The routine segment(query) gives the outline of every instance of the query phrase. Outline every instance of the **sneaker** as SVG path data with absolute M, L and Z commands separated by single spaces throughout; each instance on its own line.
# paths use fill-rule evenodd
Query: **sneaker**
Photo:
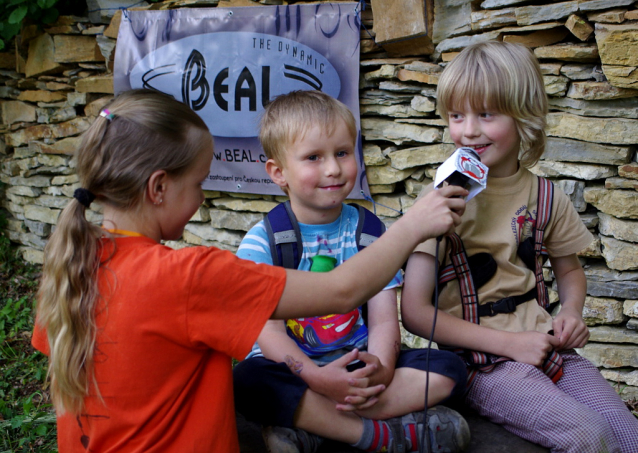
M 325 439 L 319 436 L 297 428 L 288 428 L 276 426 L 262 427 L 262 434 L 268 453 L 315 453 Z
M 427 410 L 427 424 L 429 436 L 431 444 L 431 451 L 439 453 L 459 453 L 464 451 L 469 447 L 470 441 L 470 429 L 465 419 L 457 412 L 444 406 L 435 406 Z M 417 411 L 401 417 L 402 425 L 416 424 L 419 441 L 422 439 L 423 428 L 425 421 L 424 411 Z

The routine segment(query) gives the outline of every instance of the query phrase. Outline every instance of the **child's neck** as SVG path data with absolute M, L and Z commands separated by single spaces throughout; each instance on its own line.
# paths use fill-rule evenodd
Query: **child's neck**
M 104 229 L 109 230 L 116 236 L 136 236 L 138 235 L 148 237 L 158 242 L 161 240 L 161 233 L 148 222 L 144 219 L 148 218 L 141 212 L 122 211 L 105 207 L 102 225 Z
M 329 224 L 337 220 L 341 214 L 343 204 L 342 202 L 333 208 L 322 210 L 296 206 L 294 202 L 291 201 L 291 207 L 293 212 L 299 223 L 311 225 L 320 225 Z
M 488 172 L 488 178 L 494 179 L 499 178 L 507 178 L 513 176 L 517 174 L 520 168 L 520 162 L 516 160 L 516 165 L 508 168 L 493 168 L 495 169 L 490 168 Z

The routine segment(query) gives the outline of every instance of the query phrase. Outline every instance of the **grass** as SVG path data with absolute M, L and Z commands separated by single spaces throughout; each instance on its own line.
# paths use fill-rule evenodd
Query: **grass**
M 57 452 L 55 416 L 49 398 L 45 383 L 47 368 L 47 358 L 34 350 L 30 343 L 33 326 L 33 311 L 40 267 L 24 262 L 2 231 L 4 222 L 0 215 L 0 453 L 29 452 Z

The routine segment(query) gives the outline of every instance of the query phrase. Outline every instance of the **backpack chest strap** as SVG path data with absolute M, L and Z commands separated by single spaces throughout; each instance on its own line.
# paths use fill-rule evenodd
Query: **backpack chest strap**
M 492 302 L 484 304 L 480 304 L 478 308 L 478 317 L 484 317 L 486 316 L 491 317 L 501 314 L 511 313 L 515 311 L 517 306 L 521 304 L 537 298 L 537 288 L 533 288 L 525 294 L 507 297 L 495 302 Z

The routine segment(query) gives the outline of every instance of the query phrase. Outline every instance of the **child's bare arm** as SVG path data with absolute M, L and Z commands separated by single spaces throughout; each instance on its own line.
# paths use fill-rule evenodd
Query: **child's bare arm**
M 535 331 L 515 333 L 496 330 L 466 321 L 438 310 L 434 341 L 449 346 L 470 349 L 512 358 L 517 361 L 538 366 L 543 362 L 547 354 L 559 342 L 553 336 Z M 402 294 L 402 321 L 407 330 L 425 338 L 429 337 L 435 310 L 432 301 L 434 286 L 434 278 L 435 262 L 434 257 L 425 253 L 416 252 L 409 259 L 406 271 L 404 288 Z
M 549 258 L 557 281 L 559 297 L 561 304 L 561 309 L 553 322 L 554 335 L 560 341 L 556 349 L 560 350 L 583 347 L 589 338 L 589 331 L 582 318 L 582 313 L 586 292 L 586 278 L 576 254 L 566 256 Z
M 348 404 L 347 398 L 367 407 L 367 403 L 373 405 L 376 401 L 376 395 L 386 388 L 382 385 L 370 385 L 366 374 L 374 372 L 374 366 L 365 371 L 361 370 L 350 372 L 345 367 L 351 362 L 357 359 L 359 352 L 355 350 L 335 361 L 322 367 L 315 364 L 297 345 L 292 338 L 288 336 L 284 322 L 279 320 L 272 320 L 267 322 L 258 339 L 259 346 L 265 358 L 278 362 L 284 362 L 292 372 L 304 380 L 313 391 L 327 397 L 340 404 Z
M 287 269 L 287 279 L 283 294 L 271 318 L 280 319 L 335 313 L 344 313 L 360 305 L 381 291 L 407 259 L 411 252 L 418 243 L 430 238 L 451 233 L 460 222 L 460 217 L 464 211 L 465 203 L 462 198 L 452 198 L 467 196 L 467 191 L 459 187 L 449 186 L 432 192 L 418 201 L 380 238 L 331 272 L 323 273 L 311 273 Z
M 383 290 L 368 302 L 368 319 L 367 323 L 369 335 L 368 338 L 368 352 L 378 358 L 380 365 L 376 373 L 370 377 L 372 384 L 382 383 L 388 386 L 392 380 L 394 373 L 396 363 L 400 350 L 401 339 L 398 318 L 396 289 Z

